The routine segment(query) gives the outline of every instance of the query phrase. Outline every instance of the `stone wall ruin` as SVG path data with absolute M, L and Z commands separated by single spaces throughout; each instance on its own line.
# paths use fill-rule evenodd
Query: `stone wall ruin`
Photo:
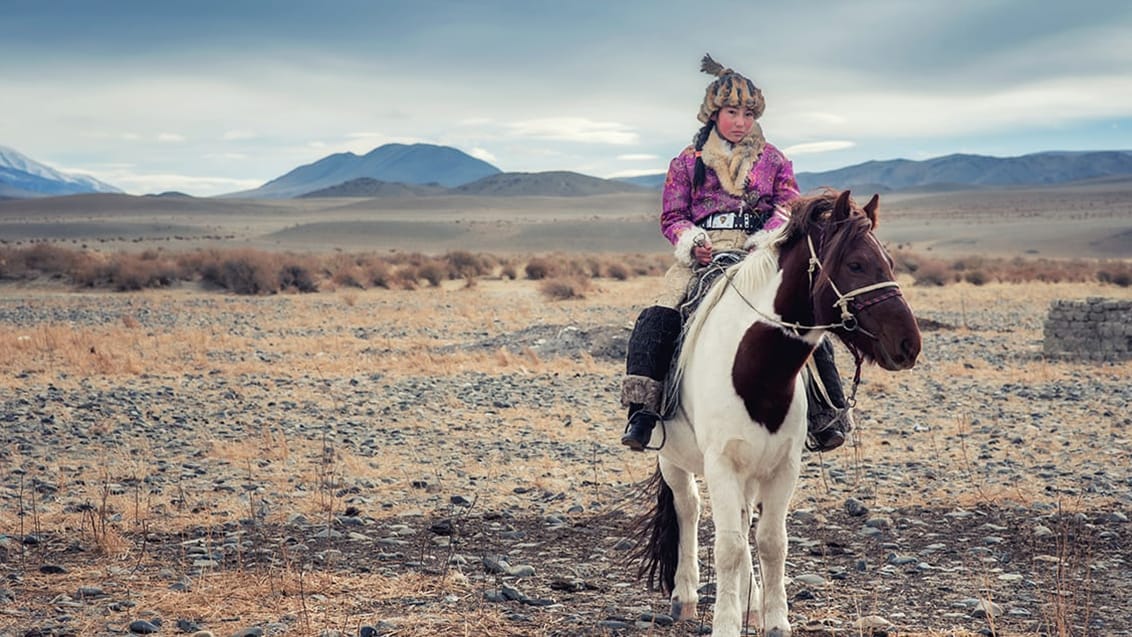
M 1047 357 L 1064 360 L 1107 362 L 1117 362 L 1132 359 L 1132 300 L 1118 300 L 1099 297 L 1091 297 L 1084 300 L 1057 300 L 1052 303 L 1044 325 L 1043 351 Z

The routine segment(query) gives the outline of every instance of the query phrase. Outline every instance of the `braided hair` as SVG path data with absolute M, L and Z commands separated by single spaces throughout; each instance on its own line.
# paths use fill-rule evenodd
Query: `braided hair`
M 705 165 L 700 154 L 709 136 L 715 125 L 715 120 L 708 120 L 706 124 L 699 130 L 693 139 L 696 153 L 696 158 L 693 179 L 693 188 L 697 189 L 701 187 L 705 180 Z

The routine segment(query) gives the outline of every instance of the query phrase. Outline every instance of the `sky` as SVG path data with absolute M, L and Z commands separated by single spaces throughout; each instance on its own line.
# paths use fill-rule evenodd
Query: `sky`
M 760 122 L 769 141 L 787 153 L 799 173 L 829 170 L 872 160 L 925 159 L 959 152 L 1005 157 L 1052 150 L 1132 150 L 1132 3 L 1118 0 L 774 0 L 542 0 L 194 1 L 188 2 L 0 0 L 0 143 L 63 172 L 86 174 L 135 194 L 177 191 L 204 197 L 254 188 L 299 166 L 339 152 L 366 153 L 386 143 L 430 143 L 455 147 L 508 172 L 573 171 L 604 178 L 662 173 L 699 127 L 696 115 L 711 77 L 698 71 L 704 53 L 754 80 L 768 104 Z

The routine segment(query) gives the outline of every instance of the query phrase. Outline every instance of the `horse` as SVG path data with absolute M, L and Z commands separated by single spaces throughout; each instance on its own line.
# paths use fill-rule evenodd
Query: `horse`
M 716 586 L 711 635 L 738 635 L 743 625 L 762 627 L 768 637 L 790 636 L 784 577 L 787 548 L 786 515 L 799 474 L 807 426 L 807 404 L 801 371 L 815 348 L 832 332 L 856 358 L 858 380 L 862 362 L 874 362 L 889 372 L 913 368 L 922 343 L 915 317 L 895 281 L 892 259 L 876 237 L 878 195 L 860 209 L 848 192 L 828 191 L 794 200 L 785 226 L 751 236 L 756 247 L 717 279 L 689 320 L 675 365 L 680 406 L 653 432 L 649 448 L 659 448 L 657 468 L 646 487 L 655 490 L 656 504 L 637 520 L 643 541 L 631 556 L 640 560 L 637 576 L 670 596 L 672 616 L 679 620 L 694 618 L 699 601 L 698 536 L 700 497 L 695 476 L 703 476 L 712 506 Z M 753 523 L 763 587 L 755 580 L 749 535 Z

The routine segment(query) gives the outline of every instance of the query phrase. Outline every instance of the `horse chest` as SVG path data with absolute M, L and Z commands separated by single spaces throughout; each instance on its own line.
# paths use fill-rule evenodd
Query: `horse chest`
M 732 365 L 731 374 L 732 385 L 736 393 L 742 401 L 751 420 L 761 424 L 771 433 L 775 433 L 782 427 L 794 397 L 795 379 L 814 347 L 805 341 L 788 336 L 777 328 L 763 324 L 755 324 L 747 329 L 739 343 Z

